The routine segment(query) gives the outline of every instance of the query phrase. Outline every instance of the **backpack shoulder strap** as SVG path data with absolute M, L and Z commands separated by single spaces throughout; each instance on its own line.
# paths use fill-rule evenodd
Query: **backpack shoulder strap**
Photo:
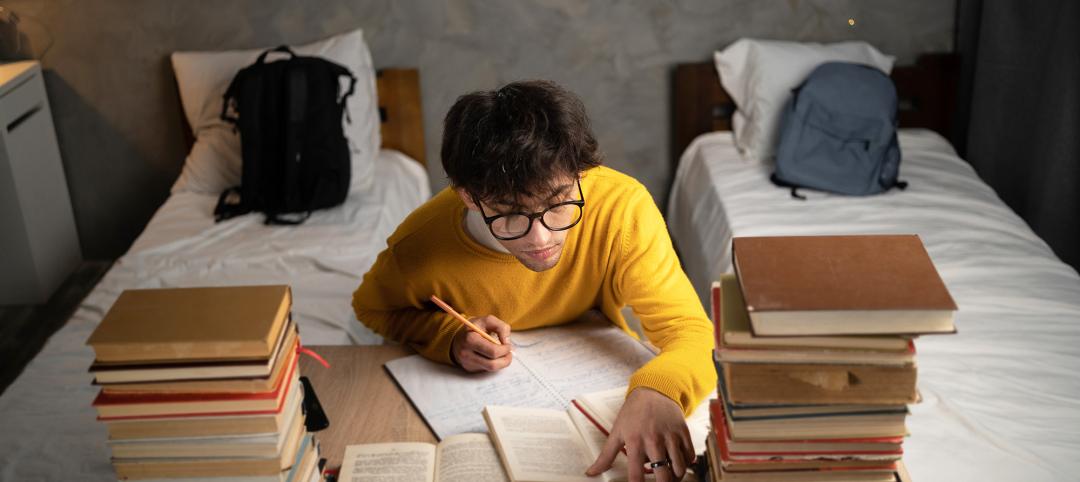
M 790 188 L 790 193 L 792 198 L 800 199 L 804 201 L 807 200 L 806 196 L 798 193 L 797 190 L 800 186 L 795 185 L 782 180 L 774 173 L 770 177 L 770 181 L 774 184 L 778 186 L 783 187 Z
M 347 91 L 339 98 L 339 105 L 344 107 L 346 104 L 346 100 L 354 93 L 355 87 L 357 81 L 356 77 L 347 70 L 345 69 L 344 74 L 349 76 L 350 81 Z M 343 109 L 346 122 L 350 124 L 353 122 L 348 108 Z
M 227 189 L 222 192 L 215 207 L 214 212 L 215 223 L 223 221 L 238 216 L 246 214 L 252 211 L 251 206 L 244 202 L 239 186 L 235 186 Z
M 341 96 L 339 102 L 342 103 L 355 92 L 355 86 L 358 79 L 347 70 L 343 71 L 342 76 L 348 76 L 350 81 L 349 85 L 347 89 Z
M 225 92 L 222 99 L 222 110 L 220 116 L 220 118 L 225 121 L 236 125 L 239 119 L 234 115 L 229 115 L 229 110 L 232 105 L 232 101 L 236 98 L 244 75 L 244 71 L 242 70 L 235 75 Z
M 294 216 L 284 217 L 277 213 L 273 213 L 267 212 L 264 221 L 264 225 L 298 225 L 304 223 L 309 218 L 312 213 L 310 210 Z
M 349 78 L 349 83 L 346 89 L 337 99 L 338 104 L 344 107 L 348 98 L 354 94 L 357 81 L 357 77 L 348 69 L 336 63 L 330 62 L 332 66 L 332 71 L 336 78 L 345 77 Z M 352 122 L 351 116 L 347 107 L 344 111 L 344 116 L 347 123 L 351 124 Z
M 257 64 L 261 64 L 265 63 L 265 60 L 269 53 L 274 52 L 280 52 L 289 54 L 290 57 L 296 57 L 296 54 L 286 45 L 281 45 L 275 48 L 266 50 L 260 54 L 255 63 Z

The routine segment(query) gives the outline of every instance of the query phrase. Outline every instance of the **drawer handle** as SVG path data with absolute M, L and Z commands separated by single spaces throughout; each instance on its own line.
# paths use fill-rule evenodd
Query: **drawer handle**
M 42 104 L 38 103 L 32 107 L 27 111 L 15 119 L 7 125 L 7 130 L 9 133 L 13 131 L 17 128 L 23 123 L 31 117 L 42 109 Z

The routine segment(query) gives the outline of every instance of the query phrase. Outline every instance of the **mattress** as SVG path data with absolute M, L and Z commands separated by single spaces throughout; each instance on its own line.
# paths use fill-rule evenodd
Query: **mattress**
M 917 342 L 921 403 L 912 406 L 908 424 L 911 435 L 904 444 L 904 461 L 915 481 L 1012 481 L 1075 480 L 1080 472 L 1080 278 L 1075 270 L 1061 262 L 1041 239 L 957 155 L 945 139 L 930 130 L 900 130 L 899 141 L 903 155 L 899 178 L 909 182 L 909 188 L 868 197 L 849 197 L 805 191 L 808 201 L 793 200 L 788 189 L 776 187 L 768 180 L 772 167 L 743 159 L 735 147 L 731 132 L 714 132 L 698 137 L 681 157 L 668 206 L 668 225 L 688 275 L 704 301 L 711 281 L 731 270 L 730 241 L 735 236 L 898 233 L 918 233 L 958 305 L 956 336 L 922 336 Z
M 409 212 L 431 197 L 426 171 L 419 163 L 395 151 L 384 150 L 378 154 L 375 185 L 368 190 L 351 193 L 343 206 L 316 212 L 300 227 L 265 226 L 259 213 L 215 224 L 212 213 L 218 196 L 192 193 L 175 193 L 161 206 L 127 253 L 119 259 L 63 326 L 0 397 L 0 480 L 116 480 L 109 461 L 104 425 L 97 422 L 91 403 L 96 393 L 87 370 L 93 359 L 93 351 L 84 343 L 113 302 L 124 289 L 252 284 L 290 284 L 294 296 L 293 314 L 305 345 L 338 344 L 378 344 L 382 339 L 359 323 L 351 311 L 351 294 L 386 243 L 386 239 Z

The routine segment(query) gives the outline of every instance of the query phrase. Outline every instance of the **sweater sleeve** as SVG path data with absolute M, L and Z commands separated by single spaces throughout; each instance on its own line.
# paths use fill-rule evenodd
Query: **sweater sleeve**
M 703 399 L 715 390 L 717 378 L 712 361 L 713 328 L 675 253 L 663 219 L 651 196 L 642 188 L 631 202 L 627 203 L 621 236 L 621 258 L 616 269 L 614 284 L 616 293 L 640 318 L 643 330 L 650 342 L 661 350 L 659 355 L 636 371 L 630 378 L 629 389 L 648 387 L 674 400 L 688 416 Z
M 379 255 L 371 269 L 365 274 L 360 285 L 353 295 L 352 305 L 358 320 L 373 331 L 390 340 L 410 345 L 426 358 L 446 364 L 452 364 L 450 356 L 451 342 L 463 325 L 447 314 L 433 309 L 427 304 L 428 294 L 418 292 L 409 285 L 407 275 L 399 267 L 392 248 L 388 248 Z

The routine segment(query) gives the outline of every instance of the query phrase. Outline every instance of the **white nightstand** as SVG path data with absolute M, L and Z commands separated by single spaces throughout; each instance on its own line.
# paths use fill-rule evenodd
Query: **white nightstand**
M 28 61 L 0 65 L 0 305 L 44 303 L 58 286 L 82 260 L 69 194 L 39 62 Z

